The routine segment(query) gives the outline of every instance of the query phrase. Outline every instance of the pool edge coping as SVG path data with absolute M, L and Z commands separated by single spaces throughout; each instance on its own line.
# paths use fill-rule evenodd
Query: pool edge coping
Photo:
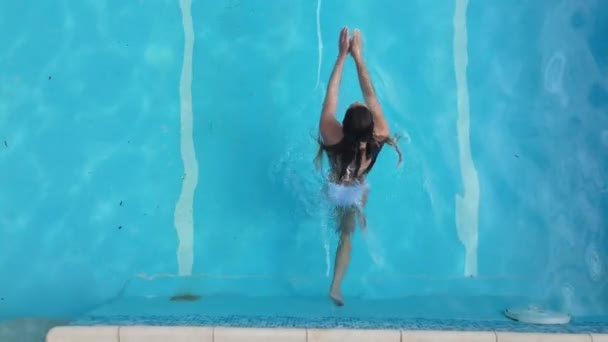
M 349 329 L 333 328 L 329 329 L 295 328 L 268 328 L 205 326 L 187 326 L 101 325 L 99 326 L 57 326 L 48 331 L 46 338 L 46 342 L 83 341 L 102 341 L 106 342 L 147 341 L 152 337 L 160 338 L 169 337 L 202 342 L 239 341 L 291 341 L 310 342 L 333 341 L 388 342 L 417 341 L 460 341 L 489 342 L 526 340 L 541 341 L 567 341 L 608 342 L 608 333 L 566 333 L 486 331 L 444 330 L 408 330 L 386 329 Z

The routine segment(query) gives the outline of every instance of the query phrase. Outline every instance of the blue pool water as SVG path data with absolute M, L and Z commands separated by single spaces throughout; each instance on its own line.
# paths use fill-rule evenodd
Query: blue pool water
M 206 313 L 202 322 L 216 322 L 221 317 L 283 317 L 302 323 L 332 319 L 414 327 L 409 319 L 444 319 L 464 328 L 490 319 L 512 330 L 499 313 L 505 307 L 535 305 L 568 312 L 594 328 L 608 321 L 608 50 L 608 5 L 600 1 L 385 1 L 357 0 L 346 5 L 337 1 L 151 1 L 60 1 L 35 3 L 8 1 L 0 2 L 0 278 L 0 318 L 37 317 L 82 318 L 80 322 L 153 321 L 154 313 L 171 311 L 169 318 L 186 323 L 188 315 Z M 403 136 L 404 166 L 395 169 L 396 155 L 384 151 L 369 178 L 368 236 L 355 235 L 352 261 L 343 284 L 347 305 L 341 312 L 326 300 L 336 241 L 327 203 L 322 194 L 323 176 L 313 169 L 316 130 L 324 89 L 337 53 L 337 34 L 343 25 L 360 28 L 365 38 L 365 56 L 392 131 Z M 354 65 L 348 61 L 342 83 L 339 114 L 360 96 Z M 165 300 L 176 294 L 198 294 L 200 301 L 187 308 Z

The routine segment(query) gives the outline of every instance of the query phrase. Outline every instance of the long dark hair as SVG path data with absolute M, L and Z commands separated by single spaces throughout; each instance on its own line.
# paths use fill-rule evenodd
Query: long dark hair
M 358 176 L 361 164 L 362 156 L 360 147 L 362 143 L 366 143 L 366 159 L 370 159 L 374 155 L 378 153 L 382 143 L 387 143 L 395 148 L 399 156 L 399 162 L 401 162 L 402 156 L 395 139 L 389 137 L 383 138 L 379 138 L 374 135 L 374 124 L 372 112 L 365 105 L 351 106 L 346 112 L 342 123 L 343 139 L 337 144 L 330 146 L 325 145 L 318 137 L 319 148 L 315 160 L 317 168 L 321 167 L 322 156 L 323 152 L 331 153 L 336 156 L 337 165 L 335 165 L 338 179 L 341 179 L 346 173 L 348 167 L 355 160 L 355 179 Z M 371 169 L 371 165 L 367 172 Z

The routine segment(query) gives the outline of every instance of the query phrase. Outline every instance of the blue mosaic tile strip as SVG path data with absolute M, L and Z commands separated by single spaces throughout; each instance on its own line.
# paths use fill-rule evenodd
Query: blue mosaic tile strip
M 159 326 L 214 326 L 237 327 L 274 328 L 311 328 L 322 329 L 339 328 L 364 329 L 434 330 L 479 331 L 500 331 L 523 332 L 552 333 L 608 333 L 608 322 L 578 322 L 574 320 L 568 325 L 534 325 L 505 320 L 469 321 L 465 320 L 409 318 L 365 318 L 343 317 L 322 317 L 250 316 L 241 316 L 237 315 L 225 316 L 186 315 L 174 316 L 143 316 L 139 317 L 115 315 L 115 316 L 88 316 L 74 322 L 70 325 L 84 326 L 99 325 L 119 325 L 123 326 L 136 325 Z

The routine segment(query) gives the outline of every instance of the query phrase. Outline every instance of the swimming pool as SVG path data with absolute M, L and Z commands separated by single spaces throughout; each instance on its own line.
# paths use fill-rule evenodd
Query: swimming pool
M 598 1 L 483 2 L 479 1 L 386 1 L 380 6 L 369 0 L 359 0 L 347 6 L 336 1 L 130 1 L 62 1 L 50 3 L 0 2 L 0 236 L 0 318 L 39 317 L 64 318 L 82 324 L 97 322 L 222 322 L 235 325 L 294 326 L 336 321 L 335 326 L 415 326 L 420 323 L 456 328 L 546 329 L 509 323 L 500 312 L 507 307 L 537 305 L 573 314 L 581 331 L 606 329 L 608 313 L 608 184 L 608 94 L 606 42 L 608 6 Z M 365 56 L 393 132 L 403 135 L 404 167 L 395 169 L 396 157 L 384 152 L 370 177 L 369 234 L 355 236 L 352 261 L 344 282 L 345 308 L 334 308 L 326 297 L 337 239 L 322 192 L 323 178 L 313 168 L 317 122 L 326 83 L 337 52 L 337 34 L 343 25 L 360 28 L 365 38 Z M 353 64 L 348 61 L 342 83 L 339 111 L 360 97 Z M 177 295 L 201 296 L 189 306 L 170 304 L 166 298 Z M 171 313 L 155 320 L 158 310 Z

